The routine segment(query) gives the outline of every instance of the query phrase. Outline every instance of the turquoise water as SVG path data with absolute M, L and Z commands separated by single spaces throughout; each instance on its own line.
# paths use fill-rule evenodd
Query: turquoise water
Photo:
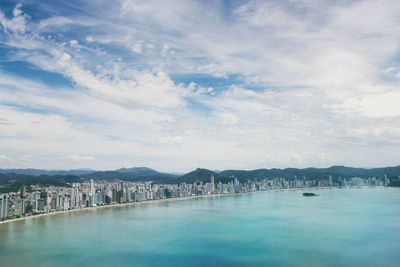
M 0 225 L 0 266 L 204 266 L 400 266 L 400 188 L 369 187 L 371 188 L 322 189 L 310 190 L 321 195 L 317 197 L 302 197 L 303 190 L 291 191 L 261 192 L 214 198 L 204 198 L 127 207 L 123 208 L 114 208 L 29 219 L 24 221 Z

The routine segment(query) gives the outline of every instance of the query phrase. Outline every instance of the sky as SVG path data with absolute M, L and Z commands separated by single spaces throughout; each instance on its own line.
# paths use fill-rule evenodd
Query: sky
M 85 1 L 73 0 L 31 1 L 4 1 L 0 1 L 0 168 L 24 168 L 65 169 L 88 168 L 103 170 L 123 167 L 144 166 L 167 172 L 186 172 L 199 167 L 211 169 L 234 169 L 326 167 L 337 165 L 360 167 L 396 166 L 400 164 L 400 15 L 400 0 L 367 1 L 301 0 L 259 1 L 143 1 L 129 0 Z

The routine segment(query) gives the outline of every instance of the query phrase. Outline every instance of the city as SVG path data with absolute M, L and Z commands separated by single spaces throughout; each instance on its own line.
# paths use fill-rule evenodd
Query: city
M 371 177 L 367 178 L 354 177 L 349 179 L 339 178 L 334 181 L 330 175 L 328 179 L 316 180 L 311 180 L 299 179 L 296 177 L 292 180 L 285 180 L 284 178 L 264 179 L 244 183 L 240 183 L 237 178 L 233 177 L 231 182 L 225 184 L 220 182 L 214 183 L 214 176 L 211 175 L 209 183 L 196 183 L 190 184 L 184 183 L 172 185 L 168 184 L 154 184 L 151 182 L 144 183 L 100 180 L 92 180 L 81 183 L 72 183 L 70 188 L 54 186 L 45 187 L 41 186 L 33 185 L 28 188 L 24 185 L 20 188 L 19 192 L 14 192 L 0 195 L 0 220 L 3 221 L 28 217 L 48 213 L 69 211 L 101 206 L 157 200 L 208 195 L 234 194 L 269 190 L 303 188 L 334 187 L 365 186 L 387 186 L 390 182 L 386 175 L 382 178 Z
M 144 267 L 287 266 L 304 267 L 313 266 L 400 267 L 400 0 L 227 0 L 213 1 L 191 0 L 52 0 L 0 0 L 0 267 L 140 266 Z

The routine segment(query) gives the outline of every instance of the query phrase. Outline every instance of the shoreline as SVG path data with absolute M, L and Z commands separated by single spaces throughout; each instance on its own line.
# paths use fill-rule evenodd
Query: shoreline
M 78 209 L 74 209 L 62 211 L 58 211 L 50 212 L 18 218 L 6 220 L 4 221 L 0 221 L 0 225 L 2 224 L 20 221 L 48 216 L 72 213 L 79 212 L 94 211 L 100 209 L 110 208 L 114 208 L 118 207 L 123 208 L 130 206 L 137 206 L 149 204 L 157 204 L 166 202 L 187 200 L 201 198 L 228 196 L 247 193 L 255 193 L 253 192 L 242 192 L 244 193 L 228 194 L 221 194 L 199 195 L 191 196 L 175 198 L 156 199 L 137 202 L 131 202 L 123 203 L 98 206 L 93 207 L 89 207 Z M 264 192 L 268 190 L 263 191 L 254 191 L 257 192 Z
M 303 188 L 285 188 L 264 190 L 245 192 L 233 193 L 221 194 L 199 195 L 190 196 L 184 197 L 173 198 L 159 199 L 149 200 L 138 202 L 132 202 L 106 205 L 76 209 L 61 211 L 57 211 L 40 214 L 18 218 L 2 221 L 0 221 L 0 225 L 3 224 L 15 222 L 22 221 L 29 219 L 34 219 L 43 217 L 50 216 L 80 212 L 94 211 L 99 209 L 120 207 L 121 208 L 132 206 L 137 206 L 151 204 L 157 204 L 166 202 L 177 201 L 181 201 L 193 199 L 231 196 L 246 194 L 254 193 L 267 192 L 288 191 L 303 190 L 328 189 L 348 188 L 369 187 L 378 187 L 376 186 L 349 186 L 345 187 L 325 187 Z

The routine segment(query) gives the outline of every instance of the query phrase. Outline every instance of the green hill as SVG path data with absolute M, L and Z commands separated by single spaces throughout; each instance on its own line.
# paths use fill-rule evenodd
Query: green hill
M 69 176 L 50 176 L 46 175 L 38 176 L 28 175 L 16 174 L 13 173 L 9 174 L 0 174 L 0 193 L 14 192 L 18 191 L 24 184 L 29 191 L 31 185 L 51 186 L 72 187 L 66 183 L 68 179 L 69 180 L 79 179 L 79 177 L 75 177 L 73 178 Z

